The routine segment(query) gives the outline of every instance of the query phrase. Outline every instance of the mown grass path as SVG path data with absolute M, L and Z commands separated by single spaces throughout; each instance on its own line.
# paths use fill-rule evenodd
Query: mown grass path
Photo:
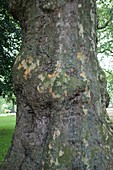
M 11 141 L 15 126 L 16 118 L 16 116 L 6 116 L 4 117 L 0 116 L 0 165 L 3 160 L 11 144 Z

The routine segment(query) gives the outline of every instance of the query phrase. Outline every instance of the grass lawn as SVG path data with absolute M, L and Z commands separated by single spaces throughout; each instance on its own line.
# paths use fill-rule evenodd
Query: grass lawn
M 0 165 L 3 160 L 10 146 L 12 137 L 14 131 L 16 119 L 16 116 L 0 116 Z

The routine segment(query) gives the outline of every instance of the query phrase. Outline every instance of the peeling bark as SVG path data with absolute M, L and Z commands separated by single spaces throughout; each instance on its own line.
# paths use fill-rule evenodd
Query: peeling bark
M 86 1 L 82 0 L 49 0 L 35 0 L 31 1 L 21 0 L 11 0 L 10 4 L 11 12 L 15 18 L 19 20 L 22 28 L 23 38 L 23 45 L 14 65 L 14 87 L 17 100 L 17 115 L 16 126 L 11 146 L 4 161 L 1 166 L 0 170 L 26 170 L 24 169 L 31 170 L 64 169 L 72 170 L 99 169 L 112 169 L 112 149 L 113 143 L 110 138 L 111 138 L 113 130 L 109 125 L 109 120 L 106 113 L 106 81 L 104 73 L 100 67 L 97 58 L 96 35 L 96 1 L 90 0 Z

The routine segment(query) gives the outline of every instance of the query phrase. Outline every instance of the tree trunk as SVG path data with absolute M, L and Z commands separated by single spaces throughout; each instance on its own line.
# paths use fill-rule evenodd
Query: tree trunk
M 12 99 L 12 104 L 11 113 L 14 113 L 15 112 L 14 103 L 14 99 Z
M 104 74 L 98 63 L 97 57 L 96 36 L 96 29 L 97 25 L 96 20 L 96 0 L 92 1 L 93 0 L 49 0 L 11 0 L 10 6 L 12 15 L 19 20 L 21 25 L 23 36 L 23 45 L 14 65 L 14 85 L 17 102 L 17 115 L 16 126 L 11 146 L 3 163 L 0 170 L 67 170 L 102 169 L 112 169 L 112 153 L 111 149 L 113 144 L 110 140 L 113 130 L 109 127 L 107 117 L 105 106 L 106 106 L 105 96 L 106 92 L 106 82 Z

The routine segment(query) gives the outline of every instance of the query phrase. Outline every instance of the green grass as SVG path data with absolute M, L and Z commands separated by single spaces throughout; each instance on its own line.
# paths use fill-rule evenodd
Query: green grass
M 11 144 L 11 141 L 15 126 L 16 118 L 16 116 L 0 116 L 0 163 L 2 162 Z

